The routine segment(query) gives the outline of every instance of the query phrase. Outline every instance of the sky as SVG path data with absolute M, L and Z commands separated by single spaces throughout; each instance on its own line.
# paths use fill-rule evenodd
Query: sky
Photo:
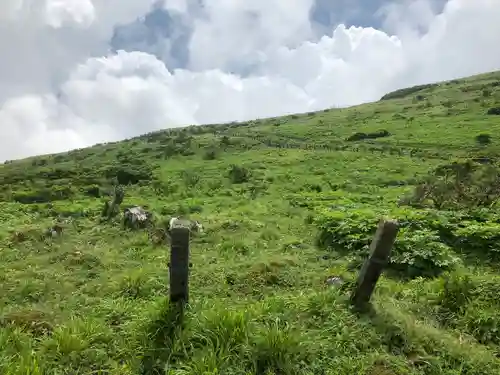
M 181 126 L 238 121 L 352 105 L 377 100 L 387 92 L 412 85 L 456 78 L 500 69 L 500 0 L 490 0 L 160 0 L 0 0 L 0 161 L 85 147 L 102 142 L 120 140 L 156 130 Z

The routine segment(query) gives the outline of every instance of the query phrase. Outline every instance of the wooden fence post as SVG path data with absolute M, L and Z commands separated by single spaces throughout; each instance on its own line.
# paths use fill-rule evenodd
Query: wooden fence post
M 399 228 L 398 222 L 394 220 L 388 220 L 380 219 L 377 230 L 370 247 L 370 257 L 365 261 L 358 277 L 357 284 L 351 297 L 351 302 L 355 308 L 362 309 L 367 306 L 369 302 L 378 280 L 385 267 L 389 261 L 391 251 L 395 241 Z
M 171 252 L 169 269 L 170 273 L 170 303 L 180 303 L 183 305 L 187 303 L 189 299 L 189 251 L 190 231 L 188 227 L 182 225 L 182 223 L 179 223 L 171 229 Z

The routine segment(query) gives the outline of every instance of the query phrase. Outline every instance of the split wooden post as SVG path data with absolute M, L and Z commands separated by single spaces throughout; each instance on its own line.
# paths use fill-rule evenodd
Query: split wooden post
M 190 228 L 181 220 L 177 220 L 171 229 L 171 252 L 169 269 L 170 273 L 170 303 L 180 303 L 183 305 L 189 302 L 189 256 Z
M 351 302 L 355 308 L 362 309 L 367 306 L 380 276 L 389 261 L 390 256 L 399 228 L 398 222 L 394 220 L 388 220 L 380 219 L 377 230 L 370 247 L 370 255 L 363 265 L 358 278 L 356 287 L 353 292 L 351 298 Z

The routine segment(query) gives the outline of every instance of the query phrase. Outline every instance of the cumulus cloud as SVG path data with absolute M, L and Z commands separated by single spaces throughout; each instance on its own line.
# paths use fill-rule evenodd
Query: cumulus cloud
M 500 22 L 500 3 L 496 0 L 450 0 L 438 15 L 430 0 L 417 0 L 387 6 L 380 10 L 385 20 L 383 31 L 365 27 L 334 26 L 327 35 L 318 36 L 309 15 L 316 4 L 311 0 L 295 0 L 293 8 L 278 0 L 237 1 L 233 0 L 206 0 L 201 4 L 196 0 L 167 0 L 163 1 L 125 0 L 3 0 L 0 4 L 0 49 L 3 53 L 0 62 L 0 160 L 78 148 L 104 141 L 113 141 L 159 129 L 186 125 L 243 120 L 355 104 L 375 100 L 388 91 L 413 84 L 446 79 L 500 69 Z M 155 39 L 138 25 L 157 7 L 172 16 L 163 20 L 170 32 L 155 32 Z M 122 51 L 112 47 L 112 40 L 125 25 L 136 25 L 127 31 L 133 38 L 135 29 L 142 36 L 135 48 L 128 48 L 123 40 Z M 173 47 L 182 27 L 186 57 L 181 70 Z

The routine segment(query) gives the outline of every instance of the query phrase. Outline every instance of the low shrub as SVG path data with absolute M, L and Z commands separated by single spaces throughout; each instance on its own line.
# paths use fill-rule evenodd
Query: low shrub
M 235 165 L 231 165 L 230 170 L 229 168 L 228 176 L 232 183 L 237 184 L 248 182 L 250 180 L 251 174 L 249 170 L 243 167 Z
M 358 132 L 352 135 L 345 140 L 347 141 L 358 141 L 368 139 L 374 139 L 383 137 L 387 137 L 391 135 L 387 130 L 378 130 L 380 131 L 368 133 Z
M 453 231 L 453 235 L 455 236 L 456 244 L 465 250 L 472 252 L 486 253 L 495 255 L 496 257 L 500 255 L 500 224 L 491 222 L 482 223 L 475 221 L 467 221 L 462 223 L 462 226 L 457 228 Z
M 436 87 L 439 85 L 435 84 L 425 84 L 423 85 L 419 85 L 407 88 L 397 90 L 384 95 L 381 99 L 382 100 L 398 99 L 405 98 L 419 91 Z
M 498 285 L 500 281 L 497 277 L 493 277 L 489 275 L 479 277 L 459 272 L 453 272 L 444 278 L 439 292 L 436 301 L 438 308 L 438 320 L 445 326 L 465 331 L 473 336 L 480 344 L 500 344 L 500 330 L 497 328 L 500 324 L 500 302 L 498 299 Z
M 493 107 L 489 109 L 488 108 L 487 115 L 500 115 L 500 107 Z
M 475 140 L 478 145 L 483 146 L 487 145 L 491 143 L 491 136 L 488 134 L 480 134 L 475 137 Z
M 432 213 L 427 214 L 423 212 L 415 214 L 401 212 L 400 231 L 392 252 L 389 269 L 393 272 L 405 277 L 430 277 L 435 276 L 446 270 L 452 269 L 461 261 L 450 246 L 444 242 L 442 236 L 450 231 L 445 218 L 440 218 L 442 221 Z M 368 255 L 370 244 L 377 228 L 377 224 L 380 215 L 371 210 L 346 212 L 347 211 L 325 212 L 317 216 L 314 221 L 319 228 L 318 245 L 351 257 L 357 262 Z
M 459 210 L 464 209 L 470 210 L 482 207 L 488 208 L 497 203 L 500 199 L 500 166 L 489 163 L 478 163 L 471 160 L 456 162 L 442 165 L 431 171 L 415 189 L 411 197 L 407 197 L 405 202 L 400 202 L 415 207 L 423 207 L 430 204 L 436 209 L 442 210 L 447 209 Z
M 19 203 L 25 204 L 40 203 L 45 203 L 62 200 L 70 199 L 74 197 L 75 193 L 74 189 L 70 187 L 55 187 L 51 188 L 47 188 L 39 189 L 28 191 L 20 191 L 13 194 L 12 197 L 13 200 Z

